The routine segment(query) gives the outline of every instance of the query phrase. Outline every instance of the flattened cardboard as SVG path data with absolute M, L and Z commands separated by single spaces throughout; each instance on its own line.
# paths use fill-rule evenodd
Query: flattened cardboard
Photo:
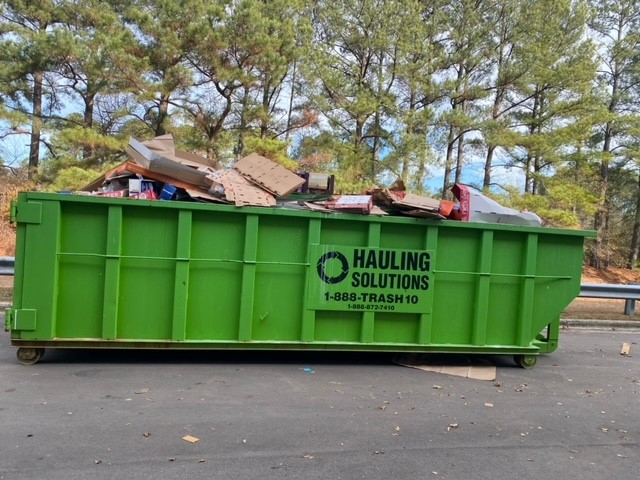
M 175 156 L 179 158 L 182 162 L 187 161 L 202 165 L 209 167 L 215 170 L 220 168 L 220 166 L 216 160 L 204 157 L 197 154 L 192 153 L 176 149 L 175 152 Z
M 183 164 L 195 167 L 204 166 L 212 167 L 215 169 L 220 168 L 214 159 L 208 159 L 199 155 L 176 149 L 174 140 L 172 134 L 166 134 L 141 143 L 151 150 L 165 157 Z
M 487 362 L 483 362 L 478 359 L 472 360 L 468 358 L 460 356 L 449 356 L 451 357 L 434 356 L 426 354 L 408 354 L 398 356 L 393 359 L 394 363 L 411 368 L 415 368 L 424 371 L 444 374 L 479 380 L 492 381 L 496 379 L 496 366 Z
M 151 150 L 161 153 L 173 153 L 175 149 L 175 143 L 172 134 L 166 134 L 164 135 L 155 137 L 154 139 L 142 142 L 145 146 Z
M 412 209 L 410 210 L 401 210 L 401 213 L 408 216 L 420 218 L 424 218 L 442 220 L 446 218 L 440 214 L 436 212 L 418 209 Z
M 199 186 L 191 183 L 179 180 L 170 176 L 152 171 L 132 162 L 128 162 L 121 166 L 125 170 L 135 174 L 143 175 L 143 177 L 167 184 L 173 185 L 180 188 L 187 189 L 198 189 Z
M 185 189 L 186 192 L 191 198 L 214 202 L 217 203 L 228 203 L 222 199 L 207 192 L 205 192 L 199 189 Z
M 331 213 L 335 211 L 330 209 L 322 205 L 316 204 L 309 202 L 304 202 L 304 206 L 311 210 L 326 213 Z
M 252 182 L 258 185 L 269 192 L 280 197 L 285 197 L 297 189 L 306 182 L 304 179 L 292 172 L 272 161 L 260 155 L 254 153 L 241 159 L 233 165 L 233 168 Z
M 224 194 L 227 200 L 234 203 L 237 206 L 261 206 L 270 207 L 276 204 L 275 198 L 271 194 L 252 184 L 238 172 L 234 170 L 219 170 L 207 176 L 209 182 L 211 182 L 210 193 L 217 193 L 216 185 L 221 185 L 224 189 Z
M 385 188 L 375 188 L 366 192 L 372 195 L 373 200 L 376 205 L 388 207 L 393 205 L 397 201 L 401 201 L 402 197 L 395 192 Z
M 204 182 L 205 173 L 185 164 L 188 160 L 181 162 L 173 158 L 169 158 L 171 155 L 164 150 L 162 155 L 140 142 L 131 137 L 127 151 L 134 161 L 143 167 L 153 172 L 168 176 L 198 186 L 207 186 Z M 163 140 L 159 146 L 166 146 L 167 140 Z
M 406 194 L 402 200 L 396 201 L 393 203 L 398 206 L 409 207 L 413 209 L 418 209 L 431 211 L 438 212 L 440 207 L 440 200 L 433 199 L 428 197 L 421 196 L 413 194 Z
M 374 205 L 371 210 L 370 213 L 370 215 L 379 216 L 385 216 L 389 214 L 376 205 Z

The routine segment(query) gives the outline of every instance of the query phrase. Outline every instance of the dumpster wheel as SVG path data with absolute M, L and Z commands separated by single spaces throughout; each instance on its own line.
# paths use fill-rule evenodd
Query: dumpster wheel
M 42 357 L 44 353 L 44 348 L 31 348 L 25 347 L 23 348 L 18 348 L 16 355 L 19 362 L 24 365 L 32 365 L 37 363 Z
M 517 365 L 523 368 L 527 369 L 531 369 L 536 365 L 537 359 L 537 355 L 514 355 L 514 360 Z

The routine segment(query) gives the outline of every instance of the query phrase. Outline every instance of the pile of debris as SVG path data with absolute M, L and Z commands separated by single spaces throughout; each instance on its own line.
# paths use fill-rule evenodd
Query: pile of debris
M 534 214 L 505 208 L 475 190 L 462 185 L 454 186 L 453 191 L 460 203 L 407 193 L 402 181 L 398 181 L 390 188 L 373 188 L 360 195 L 334 195 L 335 180 L 333 176 L 313 173 L 294 173 L 264 157 L 254 153 L 239 160 L 229 169 L 223 168 L 216 162 L 201 156 L 176 149 L 172 135 L 164 135 L 143 143 L 131 137 L 127 151 L 132 159 L 107 172 L 77 193 L 107 197 L 124 197 L 149 200 L 173 200 L 224 203 L 238 206 L 281 207 L 304 209 L 329 213 L 334 212 L 357 213 L 367 215 L 405 215 L 422 218 L 519 224 L 524 225 L 541 225 L 541 220 Z

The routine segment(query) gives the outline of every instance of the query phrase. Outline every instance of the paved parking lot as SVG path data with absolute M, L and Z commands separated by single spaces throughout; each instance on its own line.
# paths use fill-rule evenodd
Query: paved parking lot
M 559 352 L 539 359 L 533 370 L 518 369 L 509 357 L 488 357 L 498 365 L 497 381 L 480 381 L 429 373 L 394 365 L 390 355 L 319 353 L 215 352 L 48 351 L 41 363 L 28 367 L 18 364 L 7 333 L 0 334 L 0 479 L 145 479 L 149 478 L 318 479 L 398 478 L 403 479 L 531 479 L 535 478 L 636 480 L 640 463 L 640 345 L 640 332 L 562 332 Z M 623 342 L 631 342 L 631 356 L 619 355 Z M 187 434 L 198 439 L 194 444 L 183 439 Z

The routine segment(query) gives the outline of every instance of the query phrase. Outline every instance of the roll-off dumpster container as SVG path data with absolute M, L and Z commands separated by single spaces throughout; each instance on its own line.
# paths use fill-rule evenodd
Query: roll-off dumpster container
M 253 208 L 197 203 L 115 199 L 31 192 L 20 194 L 12 209 L 12 219 L 18 224 L 13 304 L 6 314 L 6 326 L 22 363 L 38 362 L 44 348 L 91 348 L 264 349 L 487 353 L 512 354 L 522 366 L 533 366 L 537 355 L 557 349 L 560 313 L 579 294 L 584 240 L 591 232 L 494 224 L 324 213 L 280 208 Z

